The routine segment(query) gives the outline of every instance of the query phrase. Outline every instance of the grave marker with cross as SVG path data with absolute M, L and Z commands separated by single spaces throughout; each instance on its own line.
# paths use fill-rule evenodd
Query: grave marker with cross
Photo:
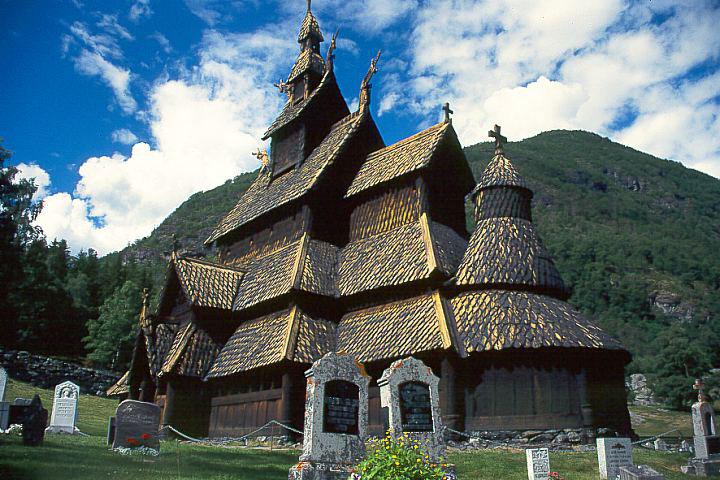
M 507 142 L 507 138 L 501 135 L 501 128 L 499 125 L 495 125 L 493 130 L 490 130 L 488 133 L 489 136 L 495 139 L 495 155 L 503 153 L 503 144 Z

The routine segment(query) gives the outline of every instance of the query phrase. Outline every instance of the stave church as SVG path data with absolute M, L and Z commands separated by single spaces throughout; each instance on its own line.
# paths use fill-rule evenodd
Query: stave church
M 456 430 L 477 431 L 607 427 L 627 435 L 630 431 L 623 372 L 631 354 L 567 303 L 569 292 L 532 223 L 532 191 L 504 151 L 505 140 L 497 126 L 489 133 L 495 140 L 495 154 L 478 180 L 474 179 L 445 104 L 445 120 L 392 145 L 386 146 L 370 112 L 371 82 L 378 58 L 373 59 L 359 89 L 357 110 L 350 111 L 334 76 L 334 36 L 324 57 L 321 53 L 323 34 L 308 4 L 298 37 L 300 52 L 286 80 L 277 85 L 288 101 L 263 136 L 270 141 L 270 152 L 257 152 L 262 164 L 256 179 L 205 242 L 219 252 L 214 262 L 172 254 L 158 309 L 151 312 L 145 300 L 130 370 L 110 393 L 121 393 L 125 384 L 128 397 L 157 403 L 162 409 L 162 422 L 194 436 L 242 436 L 274 419 L 302 430 L 305 401 L 305 369 L 329 351 L 354 355 L 372 378 L 369 408 L 370 434 L 384 432 L 377 380 L 391 361 L 412 355 L 426 362 L 440 378 L 440 404 L 445 424 Z M 465 200 L 473 202 L 474 230 L 467 231 Z

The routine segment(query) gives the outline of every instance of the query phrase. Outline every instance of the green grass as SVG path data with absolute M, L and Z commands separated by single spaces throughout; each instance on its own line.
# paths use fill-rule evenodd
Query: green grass
M 289 467 L 297 461 L 299 452 L 290 450 L 274 451 L 200 446 L 172 441 L 164 441 L 158 458 L 128 457 L 111 452 L 105 444 L 107 417 L 113 414 L 118 402 L 114 400 L 82 395 L 79 404 L 78 427 L 93 437 L 47 435 L 44 444 L 38 447 L 24 447 L 18 435 L 0 435 L 0 476 L 3 480 L 68 479 L 77 480 L 107 478 L 141 480 L 184 479 L 247 479 L 254 480 L 286 478 Z M 498 478 L 519 480 L 527 478 L 525 456 L 522 450 L 499 449 L 474 452 L 451 453 L 448 460 L 457 465 L 458 477 L 466 480 Z M 570 480 L 598 479 L 597 458 L 594 452 L 578 453 L 551 453 L 551 467 Z M 638 448 L 634 452 L 635 463 L 651 465 L 670 479 L 692 478 L 680 473 L 680 466 L 687 463 L 688 455 L 650 451 Z M 688 414 L 680 412 L 660 412 L 650 407 L 631 407 L 633 411 L 648 418 L 641 426 L 641 435 L 650 435 L 669 430 L 677 425 L 688 427 Z M 31 398 L 34 393 L 39 393 L 45 407 L 51 409 L 51 391 L 37 388 L 10 379 L 5 398 L 11 400 L 17 397 Z
M 691 416 L 690 412 L 684 412 L 661 409 L 651 406 L 629 406 L 631 413 L 638 415 L 644 419 L 640 422 L 633 414 L 633 428 L 638 435 L 642 437 L 647 437 L 661 434 L 677 428 L 680 433 L 675 432 L 667 436 L 671 437 L 681 435 L 686 438 L 693 436 Z
M 85 434 L 102 436 L 106 435 L 107 429 L 108 418 L 113 415 L 118 404 L 117 400 L 93 396 L 81 393 L 79 400 L 77 426 Z M 15 398 L 32 398 L 34 394 L 39 394 L 43 405 L 48 411 L 50 416 L 52 409 L 52 399 L 53 391 L 34 387 L 29 384 L 11 379 L 9 379 L 5 396 L 6 401 L 12 402 Z

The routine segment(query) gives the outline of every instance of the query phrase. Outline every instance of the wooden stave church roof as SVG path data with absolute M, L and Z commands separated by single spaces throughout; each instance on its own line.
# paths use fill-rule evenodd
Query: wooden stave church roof
M 288 361 L 310 363 L 322 351 L 334 348 L 354 349 L 361 361 L 377 361 L 427 350 L 454 349 L 461 357 L 473 352 L 522 348 L 581 348 L 622 350 L 622 346 L 557 297 L 564 288 L 563 282 L 528 219 L 492 217 L 480 221 L 467 249 L 463 240 L 449 228 L 425 219 L 361 241 L 368 242 L 365 249 L 352 242 L 343 248 L 305 238 L 249 263 L 246 276 L 241 280 L 231 308 L 241 310 L 303 288 L 329 297 L 340 298 L 375 289 L 426 279 L 434 270 L 454 279 L 446 290 L 344 314 L 338 325 L 323 319 L 314 319 L 298 310 L 274 313 L 241 323 L 230 341 L 215 356 L 206 378 L 216 378 Z M 337 122 L 323 141 L 296 170 L 271 182 L 269 171 L 262 171 L 235 208 L 223 219 L 207 241 L 212 242 L 270 210 L 300 198 L 311 190 L 328 165 L 333 163 L 369 113 L 361 110 Z M 345 199 L 383 185 L 427 167 L 443 139 L 455 130 L 446 121 L 369 155 L 346 192 Z M 491 188 L 515 188 L 533 192 L 502 151 L 491 160 L 474 193 Z M 287 105 L 265 135 L 265 139 L 294 121 L 334 85 L 334 73 L 328 68 L 319 85 L 306 99 Z M 502 249 L 515 242 L 523 245 L 517 252 L 530 254 L 507 270 L 491 271 L 503 262 L 496 256 L 484 254 L 481 249 L 494 241 Z M 276 272 L 273 261 L 282 263 L 279 287 L 258 280 L 264 287 L 240 302 L 243 285 L 251 285 L 252 269 Z M 269 350 L 267 358 L 244 355 L 244 360 L 226 360 L 221 352 L 240 342 Z M 363 255 L 353 251 L 357 249 L 386 272 L 401 273 L 400 280 L 379 277 L 368 282 L 362 272 Z M 161 370 L 171 372 L 187 350 L 183 348 L 182 331 L 178 333 Z M 289 352 L 292 342 L 318 345 L 312 334 L 322 333 L 319 351 L 304 356 Z M 396 252 L 387 245 L 405 242 L 409 248 Z M 374 324 L 382 326 L 368 335 L 366 327 Z M 211 307 L 227 309 L 227 302 L 219 302 Z M 398 258 L 406 250 L 412 252 L 407 258 Z M 318 260 L 304 260 L 316 252 Z M 287 258 L 296 259 L 289 269 Z M 214 348 L 205 344 L 206 351 Z

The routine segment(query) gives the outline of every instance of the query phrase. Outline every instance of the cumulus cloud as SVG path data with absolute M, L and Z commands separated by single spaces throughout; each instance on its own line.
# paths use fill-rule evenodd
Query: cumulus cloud
M 209 30 L 204 37 L 198 54 L 199 64 L 177 78 L 159 80 L 151 89 L 149 100 L 149 123 L 152 143 L 134 143 L 129 156 L 116 153 L 88 158 L 79 169 L 80 179 L 72 195 L 64 193 L 47 196 L 38 223 L 49 238 L 66 238 L 73 250 L 92 247 L 103 253 L 119 249 L 136 239 L 146 235 L 192 193 L 212 188 L 239 174 L 257 168 L 257 159 L 250 153 L 260 145 L 259 138 L 283 102 L 283 97 L 267 87 L 292 61 L 297 49 L 290 38 L 278 38 L 275 28 L 246 34 L 225 34 Z M 118 140 L 124 135 L 117 130 Z
M 37 189 L 33 196 L 33 200 L 37 201 L 43 199 L 48 195 L 51 182 L 48 172 L 36 164 L 29 164 L 21 163 L 16 166 L 18 168 L 18 172 L 15 177 L 16 180 L 26 180 L 33 181 Z
M 720 54 L 720 37 L 717 33 L 720 10 L 710 2 L 699 2 L 691 9 L 679 8 L 671 2 L 577 2 L 570 0 L 555 0 L 540 3 L 527 0 L 440 0 L 421 4 L 414 10 L 408 51 L 403 56 L 410 68 L 394 68 L 388 65 L 389 75 L 382 76 L 384 97 L 379 106 L 383 114 L 388 108 L 403 109 L 434 120 L 442 103 L 450 100 L 455 111 L 454 124 L 464 144 L 486 140 L 487 127 L 500 122 L 511 139 L 519 139 L 556 128 L 578 128 L 594 131 L 653 154 L 682 161 L 689 166 L 717 175 L 720 168 L 720 138 L 717 134 L 720 88 L 717 74 L 703 72 L 702 66 L 716 62 Z M 666 133 L 682 124 L 692 128 L 703 145 L 687 149 L 685 137 Z M 402 82 L 393 77 L 393 71 L 404 77 Z M 699 77 L 691 82 L 682 79 Z
M 131 145 L 138 141 L 138 137 L 131 131 L 123 128 L 124 129 L 117 129 L 111 133 L 111 138 L 113 142 L 119 143 L 125 145 Z

